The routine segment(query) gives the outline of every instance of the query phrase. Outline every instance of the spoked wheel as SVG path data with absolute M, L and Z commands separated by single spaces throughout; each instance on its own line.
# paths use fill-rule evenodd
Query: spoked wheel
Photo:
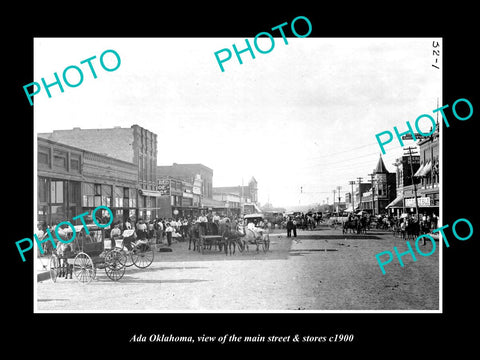
M 131 267 L 134 263 L 133 264 L 133 259 L 131 254 L 126 251 L 128 251 L 126 247 L 123 248 L 117 247 L 113 250 L 120 251 L 123 253 L 124 253 L 125 257 L 121 257 L 120 261 L 124 261 L 126 262 L 122 264 L 126 267 Z
M 87 284 L 93 279 L 95 278 L 96 272 L 93 262 L 89 255 L 83 252 L 81 252 L 75 257 L 73 265 L 73 273 L 79 282 L 83 284 Z
M 127 255 L 121 250 L 117 249 L 113 249 L 106 254 L 105 259 L 105 270 L 106 274 L 111 280 L 116 281 L 120 280 L 124 276 L 126 268 L 125 264 L 127 261 Z
M 145 268 L 149 266 L 150 266 L 154 259 L 154 249 L 148 244 L 141 243 L 136 246 L 135 247 L 132 254 L 133 263 L 136 267 L 141 268 Z
M 57 255 L 53 254 L 52 255 L 49 260 L 49 267 L 50 277 L 53 282 L 56 282 L 60 265 L 60 262 Z

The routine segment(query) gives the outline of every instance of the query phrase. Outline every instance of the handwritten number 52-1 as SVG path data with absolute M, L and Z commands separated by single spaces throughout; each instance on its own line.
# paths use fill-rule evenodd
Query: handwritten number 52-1
M 434 67 L 438 69 L 440 68 L 436 65 L 435 64 L 438 64 L 438 58 L 440 55 L 440 50 L 433 50 L 433 56 L 435 56 L 434 62 L 436 63 L 431 65 Z M 440 46 L 439 42 L 437 41 L 433 41 L 432 44 L 433 48 L 436 48 Z

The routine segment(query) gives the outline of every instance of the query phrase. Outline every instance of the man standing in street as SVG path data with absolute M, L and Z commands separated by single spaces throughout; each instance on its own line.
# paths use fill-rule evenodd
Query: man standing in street
M 168 246 L 171 246 L 171 242 L 172 236 L 173 228 L 170 223 L 168 223 L 166 224 L 166 228 L 165 230 L 167 238 Z
M 198 221 L 199 225 L 199 236 L 206 235 L 207 231 L 207 222 L 208 220 L 204 213 L 202 212 L 197 221 Z
M 291 237 L 291 233 L 293 228 L 293 222 L 290 217 L 289 217 L 286 224 L 287 233 L 287 237 Z

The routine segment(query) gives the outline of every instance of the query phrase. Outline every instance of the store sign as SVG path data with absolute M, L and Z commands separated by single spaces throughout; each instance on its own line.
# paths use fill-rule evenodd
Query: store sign
M 418 197 L 417 199 L 419 208 L 420 207 L 424 207 L 432 205 L 429 197 Z M 405 199 L 405 206 L 408 207 L 414 207 L 416 206 L 415 202 L 415 198 L 409 198 Z
M 160 195 L 170 195 L 170 180 L 168 179 L 160 179 L 158 180 L 157 191 L 158 191 L 162 194 Z

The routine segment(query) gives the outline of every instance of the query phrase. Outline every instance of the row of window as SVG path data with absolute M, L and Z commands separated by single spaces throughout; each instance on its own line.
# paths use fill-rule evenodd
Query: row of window
M 38 164 L 48 166 L 46 167 L 60 169 L 68 171 L 80 172 L 81 162 L 81 154 L 71 153 L 57 149 L 53 149 L 53 157 L 52 154 L 52 149 L 47 147 L 39 146 L 38 149 Z
M 135 189 L 102 184 L 86 183 L 71 181 L 56 180 L 39 177 L 37 185 L 38 193 L 38 199 L 39 203 L 61 204 L 68 203 L 72 205 L 78 204 L 84 207 L 95 207 L 99 206 L 116 207 L 128 207 L 135 208 L 137 205 L 137 198 Z

